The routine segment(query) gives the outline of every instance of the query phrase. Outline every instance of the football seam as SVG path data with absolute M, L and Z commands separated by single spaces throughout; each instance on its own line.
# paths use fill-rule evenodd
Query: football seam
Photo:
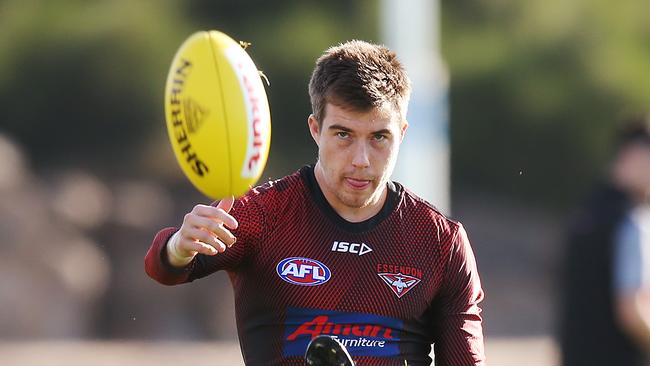
M 226 140 L 228 155 L 227 161 L 229 174 L 228 185 L 226 192 L 232 192 L 234 184 L 233 179 L 233 166 L 232 162 L 231 137 L 229 127 L 229 122 L 224 92 L 223 88 L 223 84 L 219 70 L 219 66 L 218 62 L 217 55 L 214 45 L 215 40 L 213 36 L 212 32 L 208 32 L 208 36 L 210 49 L 213 56 L 212 58 L 219 85 L 221 91 L 220 96 L 223 108 L 222 107 L 223 113 L 224 122 L 226 133 Z

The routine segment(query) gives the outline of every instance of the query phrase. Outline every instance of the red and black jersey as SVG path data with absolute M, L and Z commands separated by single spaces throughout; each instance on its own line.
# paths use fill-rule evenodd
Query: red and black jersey
M 246 365 L 304 365 L 303 357 L 309 341 L 317 335 L 329 334 L 344 344 L 358 365 L 405 365 L 430 365 L 429 354 L 433 343 L 436 365 L 484 365 L 484 357 L 480 302 L 483 296 L 474 256 L 462 225 L 446 218 L 429 204 L 397 183 L 388 183 L 389 192 L 381 212 L 366 221 L 352 224 L 340 217 L 327 202 L 315 179 L 312 167 L 305 167 L 294 174 L 258 187 L 236 201 L 231 214 L 239 221 L 236 244 L 221 254 L 210 256 L 198 255 L 186 268 L 176 269 L 169 264 L 164 249 L 175 228 L 162 229 L 155 237 L 145 259 L 146 272 L 155 280 L 168 285 L 192 281 L 220 270 L 226 270 L 233 284 L 239 340 Z

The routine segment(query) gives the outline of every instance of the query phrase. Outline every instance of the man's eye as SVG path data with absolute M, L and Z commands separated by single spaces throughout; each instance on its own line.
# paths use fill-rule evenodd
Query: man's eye
M 349 137 L 349 133 L 344 131 L 340 131 L 336 133 L 336 136 L 340 138 L 345 138 Z
M 382 141 L 386 139 L 386 136 L 382 134 L 377 134 L 373 136 L 374 140 L 378 141 Z

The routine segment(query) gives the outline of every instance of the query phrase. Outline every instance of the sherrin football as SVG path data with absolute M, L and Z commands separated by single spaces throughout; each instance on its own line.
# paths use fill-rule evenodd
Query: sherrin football
M 251 58 L 240 44 L 223 33 L 213 30 L 198 32 L 192 35 L 181 45 L 174 58 L 167 78 L 165 92 L 165 111 L 168 134 L 176 158 L 184 173 L 197 189 L 212 199 L 219 199 L 231 195 L 240 196 L 256 183 L 263 171 L 269 154 L 271 129 L 269 106 L 263 83 L 257 68 Z

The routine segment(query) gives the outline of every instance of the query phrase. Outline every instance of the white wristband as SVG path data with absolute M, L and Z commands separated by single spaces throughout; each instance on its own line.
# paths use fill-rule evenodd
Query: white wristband
M 181 267 L 185 266 L 191 262 L 195 255 L 185 256 L 180 255 L 178 252 L 177 246 L 180 239 L 180 231 L 176 231 L 168 241 L 167 246 L 167 250 L 169 261 L 172 265 L 177 267 Z

